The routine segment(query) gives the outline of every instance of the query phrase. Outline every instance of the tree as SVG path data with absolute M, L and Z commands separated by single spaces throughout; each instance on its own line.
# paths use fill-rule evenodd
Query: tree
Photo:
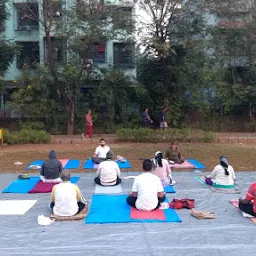
M 36 0 L 37 4 L 42 6 L 38 9 L 43 13 L 36 12 L 32 9 L 31 5 L 34 0 L 30 0 L 19 7 L 21 12 L 26 13 L 31 20 L 38 20 L 42 26 L 46 37 L 47 57 L 47 67 L 53 82 L 52 86 L 54 87 L 52 98 L 60 102 L 66 107 L 68 114 L 68 126 L 67 133 L 72 135 L 74 129 L 75 103 L 80 91 L 80 87 L 84 84 L 100 80 L 99 73 L 95 71 L 95 65 L 91 63 L 93 53 L 92 48 L 93 44 L 98 43 L 106 42 L 116 36 L 117 31 L 124 32 L 132 29 L 133 25 L 125 20 L 115 19 L 114 13 L 122 13 L 121 7 L 107 5 L 103 5 L 101 1 L 92 0 L 88 2 L 82 1 L 78 1 L 76 5 L 70 10 L 62 10 L 59 14 L 56 21 L 56 13 L 55 9 L 56 4 L 61 4 L 61 1 L 45 0 Z M 54 58 L 54 54 L 52 42 L 52 35 L 63 43 L 64 50 L 67 56 L 66 61 L 59 66 L 57 62 Z
M 43 70 L 39 68 L 32 72 L 28 67 L 24 67 L 22 74 L 18 81 L 20 85 L 20 88 L 12 94 L 9 104 L 10 108 L 25 116 L 29 118 L 40 119 L 44 119 L 51 118 L 52 113 L 54 113 L 59 107 L 54 100 L 50 99 L 49 94 L 49 88 L 47 88 L 47 83 L 42 83 L 41 80 L 45 75 Z
M 202 14 L 205 7 L 203 1 L 185 1 L 181 0 L 173 1 L 169 0 L 155 1 L 138 0 L 137 2 L 140 15 L 137 16 L 140 38 L 140 42 L 145 48 L 145 57 L 143 60 L 145 67 L 143 72 L 138 74 L 139 79 L 149 90 L 157 117 L 162 106 L 169 106 L 169 114 L 174 125 L 182 115 L 182 107 L 185 101 L 184 95 L 187 89 L 192 87 L 191 81 L 188 81 L 188 70 L 190 74 L 190 78 L 194 77 L 198 78 L 193 85 L 200 85 L 198 76 L 202 70 L 204 63 L 199 59 L 204 55 L 206 59 L 204 40 L 206 33 L 205 21 Z M 196 69 L 190 69 L 193 65 Z M 198 56 L 196 59 L 191 58 L 193 57 Z M 194 64 L 197 59 L 198 64 Z M 187 80 L 182 76 L 187 76 Z
M 221 102 L 222 108 L 225 113 L 235 113 L 246 114 L 250 119 L 251 121 L 255 121 L 256 103 L 255 97 L 256 95 L 256 68 L 255 70 L 256 56 L 255 46 L 256 40 L 255 28 L 256 22 L 256 14 L 252 4 L 248 0 L 248 4 L 237 2 L 229 3 L 229 9 L 225 8 L 222 6 L 218 9 L 217 16 L 219 21 L 216 27 L 212 29 L 212 46 L 214 50 L 213 52 L 216 62 L 216 66 L 223 67 L 222 78 L 223 82 L 217 87 L 217 95 Z
M 97 101 L 97 108 L 104 118 L 103 117 L 104 123 L 104 127 L 106 127 L 106 130 L 110 132 L 115 130 L 115 124 L 124 126 L 128 126 L 130 121 L 131 116 L 129 114 L 131 110 L 129 109 L 129 105 L 131 102 L 129 96 L 135 88 L 132 86 L 132 82 L 130 77 L 126 76 L 123 71 L 114 69 L 108 71 L 105 75 L 103 80 L 101 82 L 96 91 L 96 96 L 95 100 Z
M 1 34 L 2 31 L 4 31 L 4 23 L 8 16 L 8 13 L 6 9 L 7 1 L 9 0 L 2 0 L 0 4 L 0 76 L 4 76 L 4 74 L 7 70 L 12 61 L 15 54 L 15 51 L 16 49 L 12 43 L 4 38 Z

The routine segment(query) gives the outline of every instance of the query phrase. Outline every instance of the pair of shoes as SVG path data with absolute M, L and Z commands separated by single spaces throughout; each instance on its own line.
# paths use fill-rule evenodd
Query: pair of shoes
M 174 180 L 172 180 L 169 185 L 173 186 L 174 185 L 176 184 L 176 181 Z

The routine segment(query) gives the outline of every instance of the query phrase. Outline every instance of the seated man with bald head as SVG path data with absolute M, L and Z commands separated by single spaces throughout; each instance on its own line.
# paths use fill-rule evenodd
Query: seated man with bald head
M 53 212 L 54 215 L 59 216 L 71 216 L 75 215 L 85 208 L 86 204 L 86 202 L 83 197 L 77 185 L 71 183 L 70 180 L 70 172 L 66 171 L 65 171 L 61 173 L 61 178 L 62 182 L 54 186 L 52 190 L 51 197 L 51 203 L 50 207 L 52 208 Z

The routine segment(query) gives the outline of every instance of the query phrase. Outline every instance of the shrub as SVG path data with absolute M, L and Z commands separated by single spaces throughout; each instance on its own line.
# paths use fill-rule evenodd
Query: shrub
M 37 121 L 27 121 L 25 122 L 21 122 L 19 123 L 20 129 L 21 129 L 24 130 L 22 129 L 37 130 L 44 130 L 45 128 L 45 124 L 43 122 Z
M 187 128 L 181 129 L 174 128 L 168 129 L 165 131 L 148 129 L 146 128 L 130 129 L 132 128 L 124 128 L 117 130 L 116 135 L 117 133 L 118 139 L 121 141 L 138 142 L 149 142 L 153 143 L 158 142 L 169 142 L 173 141 L 186 142 L 212 142 L 215 138 L 215 137 L 214 133 L 210 132 L 204 132 L 201 130 L 192 130 Z
M 245 123 L 244 126 L 244 130 L 247 132 L 256 132 L 256 122 L 251 122 L 249 123 Z
M 209 131 L 205 131 L 203 134 L 203 140 L 205 143 L 209 143 L 214 141 L 215 137 L 215 134 L 213 132 Z
M 23 129 L 18 132 L 14 132 L 10 133 L 8 130 L 4 131 L 4 141 L 8 144 L 26 144 L 31 143 L 33 144 L 48 143 L 51 141 L 51 137 L 50 134 L 43 130 L 42 130 Z

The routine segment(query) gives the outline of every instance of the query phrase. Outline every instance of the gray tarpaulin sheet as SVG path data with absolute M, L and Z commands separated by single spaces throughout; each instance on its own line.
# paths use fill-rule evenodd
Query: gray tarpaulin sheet
M 174 255 L 181 256 L 188 255 L 192 256 L 229 255 L 236 256 L 255 255 L 256 247 L 256 227 L 249 219 L 242 217 L 241 213 L 227 201 L 240 196 L 234 195 L 215 193 L 198 182 L 194 177 L 198 173 L 188 172 L 174 172 L 173 176 L 177 183 L 175 187 L 177 194 L 168 194 L 169 201 L 174 197 L 179 199 L 187 197 L 195 199 L 197 209 L 216 212 L 217 220 L 198 220 L 191 216 L 189 210 L 183 209 L 177 211 L 183 222 L 179 223 L 135 223 L 86 225 L 84 220 L 69 222 L 56 222 L 48 226 L 40 226 L 37 222 L 38 215 L 49 215 L 50 211 L 48 207 L 51 194 L 1 194 L 1 200 L 10 199 L 38 199 L 37 203 L 23 216 L 0 216 L 0 255 L 87 255 L 92 256 L 96 255 L 121 256 L 125 255 L 134 256 L 144 256 Z M 86 198 L 90 200 L 95 188 L 93 181 L 95 173 L 82 173 L 78 185 Z M 250 184 L 256 180 L 256 172 L 248 172 L 246 173 L 237 173 L 238 184 L 242 191 L 243 197 Z M 16 178 L 18 174 L 1 174 L 0 179 L 0 190 L 4 189 L 10 182 Z M 130 191 L 133 180 L 123 180 L 122 189 L 124 194 Z M 133 173 L 124 173 L 123 176 L 136 174 Z

